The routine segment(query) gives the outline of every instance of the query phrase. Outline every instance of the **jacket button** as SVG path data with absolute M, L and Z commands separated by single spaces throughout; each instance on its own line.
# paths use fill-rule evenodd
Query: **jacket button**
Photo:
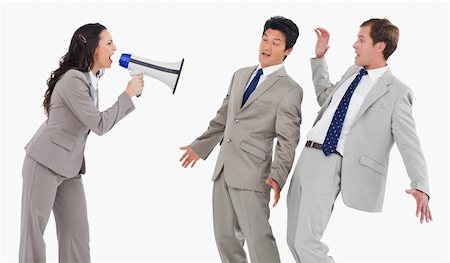
M 234 122 L 237 123 L 240 121 L 237 119 L 235 119 Z
M 227 143 L 231 143 L 231 141 L 233 140 L 229 139 L 228 138 Z

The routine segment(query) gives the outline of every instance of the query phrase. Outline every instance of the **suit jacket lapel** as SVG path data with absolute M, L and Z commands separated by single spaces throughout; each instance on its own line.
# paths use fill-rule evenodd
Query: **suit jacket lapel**
M 250 105 L 260 96 L 275 84 L 280 78 L 281 77 L 286 76 L 286 72 L 283 65 L 283 67 L 271 74 L 266 77 L 266 78 L 256 89 L 250 96 L 245 104 L 240 110 L 242 110 L 246 108 Z M 243 95 L 247 87 L 245 87 L 243 93 L 242 91 L 242 96 L 240 96 L 240 100 L 239 107 L 242 103 Z M 254 69 L 252 72 L 253 73 Z
M 239 83 L 236 88 L 237 88 L 237 93 L 236 91 L 237 97 L 237 102 L 235 105 L 235 111 L 233 112 L 239 112 L 243 100 L 243 96 L 251 77 L 253 72 L 256 70 L 257 66 L 253 66 L 255 67 L 248 68 L 246 72 L 244 72 L 236 82 Z
M 352 126 L 352 128 L 355 124 L 364 113 L 372 104 L 389 91 L 388 85 L 392 84 L 393 76 L 390 70 L 388 69 L 383 76 L 379 79 L 375 85 L 370 91 L 364 100 L 353 122 Z
M 89 73 L 90 72 L 83 72 L 89 84 L 89 93 L 94 102 L 96 101 L 95 105 L 97 108 L 98 110 L 99 106 L 99 98 L 98 89 L 95 89 L 93 85 L 92 86 L 91 77 Z M 97 101 L 95 99 L 96 97 Z
M 89 74 L 89 72 L 83 72 L 83 73 L 85 76 L 89 84 L 89 93 L 92 99 L 94 99 L 94 93 L 93 95 L 94 90 L 91 80 L 91 78 Z
M 96 106 L 98 110 L 99 108 L 99 89 L 97 89 L 99 88 L 95 89 L 95 93 L 97 93 L 95 95 L 97 100 L 96 101 Z

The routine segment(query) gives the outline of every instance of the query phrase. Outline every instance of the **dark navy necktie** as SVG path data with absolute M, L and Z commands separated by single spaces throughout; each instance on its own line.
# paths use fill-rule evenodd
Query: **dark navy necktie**
M 259 69 L 254 77 L 245 91 L 243 98 L 242 104 L 241 107 L 242 108 L 245 104 L 251 94 L 256 88 L 259 81 L 261 75 L 263 75 L 263 73 L 262 69 Z
M 362 77 L 368 74 L 367 69 L 366 71 L 363 67 L 359 72 L 359 73 L 352 82 L 341 100 L 335 112 L 323 144 L 323 151 L 326 156 L 334 152 L 335 152 L 342 129 L 345 118 L 351 98 Z

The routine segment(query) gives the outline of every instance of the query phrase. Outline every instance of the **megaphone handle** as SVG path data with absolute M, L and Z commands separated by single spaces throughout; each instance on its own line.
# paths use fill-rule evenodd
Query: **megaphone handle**
M 129 70 L 131 76 L 139 75 L 143 73 L 135 70 Z M 138 97 L 139 97 L 143 94 L 141 93 L 140 93 L 135 96 Z

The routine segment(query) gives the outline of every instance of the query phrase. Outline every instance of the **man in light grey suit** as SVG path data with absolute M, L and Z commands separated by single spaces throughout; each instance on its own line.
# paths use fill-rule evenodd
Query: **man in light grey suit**
M 222 262 L 247 262 L 246 254 L 243 248 L 244 240 L 248 243 L 251 262 L 279 262 L 280 260 L 275 240 L 269 222 L 269 211 L 270 189 L 274 189 L 275 195 L 274 207 L 278 201 L 281 189 L 284 185 L 293 163 L 296 147 L 298 143 L 301 118 L 300 108 L 302 99 L 302 88 L 287 75 L 282 62 L 290 54 L 298 36 L 298 28 L 291 20 L 281 17 L 273 17 L 266 21 L 260 45 L 259 59 L 260 65 L 237 70 L 233 76 L 226 96 L 214 119 L 210 123 L 207 131 L 188 146 L 180 148 L 186 150 L 181 159 L 184 167 L 194 163 L 200 158 L 205 159 L 219 142 L 223 140 L 212 180 L 214 181 L 213 196 L 213 216 L 216 241 Z M 274 159 L 272 160 L 274 138 L 277 138 Z
M 288 194 L 288 220 L 287 241 L 296 262 L 309 263 L 335 262 L 332 258 L 327 256 L 328 248 L 321 240 L 331 215 L 336 197 L 341 192 L 344 203 L 349 207 L 368 212 L 380 212 L 383 204 L 390 151 L 395 141 L 401 154 L 411 181 L 411 190 L 405 191 L 416 199 L 417 205 L 416 215 L 420 217 L 420 222 L 432 220 L 432 216 L 428 205 L 429 190 L 426 164 L 415 129 L 415 123 L 411 112 L 412 90 L 392 75 L 386 60 L 396 50 L 399 34 L 398 28 L 386 19 L 370 19 L 361 25 L 357 40 L 353 45 L 356 54 L 355 65 L 349 68 L 340 81 L 334 86 L 330 81 L 324 56 L 328 48 L 329 34 L 324 28 L 317 28 L 316 58 L 311 60 L 314 83 L 318 102 L 322 107 L 312 129 L 307 135 L 307 143 L 301 154 L 292 178 Z

